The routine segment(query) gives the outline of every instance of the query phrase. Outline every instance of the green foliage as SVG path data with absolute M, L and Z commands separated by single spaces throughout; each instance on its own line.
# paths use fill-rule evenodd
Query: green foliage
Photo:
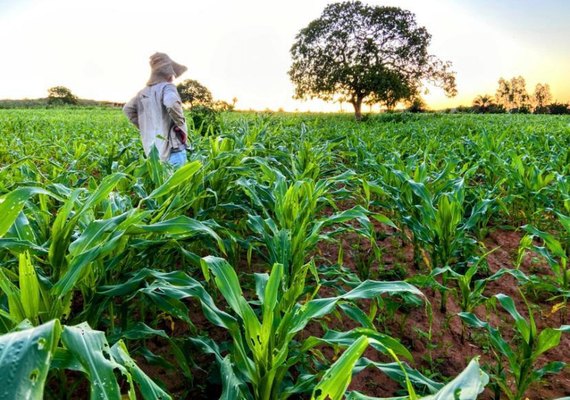
M 220 133 L 221 129 L 220 112 L 210 106 L 204 105 L 196 105 L 198 106 L 193 106 L 189 113 L 188 124 L 190 129 L 193 129 L 196 134 L 202 136 L 212 136 Z
M 78 104 L 78 99 L 71 91 L 71 90 L 63 86 L 56 86 L 48 89 L 48 95 L 47 100 L 50 105 L 66 104 L 73 105 Z
M 183 103 L 188 103 L 191 107 L 198 106 L 203 106 L 208 107 L 212 106 L 213 98 L 210 90 L 199 82 L 191 79 L 188 79 L 183 81 L 177 85 L 177 89 Z
M 181 382 L 173 396 L 206 395 L 203 385 L 218 382 L 226 399 L 262 396 L 342 396 L 350 373 L 373 367 L 400 383 L 401 393 L 434 395 L 446 387 L 406 365 L 411 353 L 397 339 L 386 335 L 385 329 L 418 329 L 414 317 L 424 299 L 411 284 L 425 285 L 455 296 L 460 308 L 474 310 L 491 295 L 489 283 L 510 274 L 531 293 L 547 293 L 554 312 L 564 306 L 567 242 L 564 228 L 570 209 L 569 130 L 566 116 L 516 115 L 459 115 L 392 113 L 374 115 L 358 125 L 349 115 L 218 113 L 216 130 L 205 123 L 197 125 L 187 166 L 174 171 L 160 161 L 156 152 L 144 157 L 138 132 L 115 109 L 44 109 L 0 111 L 0 291 L 0 343 L 25 325 L 56 341 L 45 385 L 38 379 L 32 393 L 59 398 L 80 387 L 88 397 L 86 380 L 99 382 L 95 370 L 107 379 L 104 396 L 128 395 L 138 380 L 141 395 L 158 399 L 165 391 L 146 380 L 129 355 L 174 371 Z M 521 255 L 533 250 L 549 264 L 553 272 L 544 277 L 505 268 L 491 275 L 485 269 L 487 235 L 503 225 L 523 226 L 527 242 L 521 243 Z M 466 396 L 485 380 L 471 364 L 467 383 L 461 375 L 447 384 Z M 409 243 L 415 248 L 416 265 L 408 265 L 403 253 Z M 207 370 L 212 381 L 204 384 L 195 379 L 197 369 Z M 381 276 L 385 279 L 410 279 L 406 282 L 360 281 Z M 426 347 L 438 344 L 428 327 Z M 491 384 L 495 386 L 501 371 L 493 369 Z M 361 355 L 382 352 L 381 361 Z M 203 365 L 203 352 L 217 362 Z M 30 359 L 46 357 L 43 352 L 31 352 Z M 517 324 L 507 320 L 500 330 L 509 329 Z M 196 318 L 196 306 L 201 307 L 205 318 Z M 19 382 L 28 390 L 29 374 Z M 366 398 L 366 394 L 351 393 L 352 398 Z M 392 273 L 396 265 L 404 266 L 397 275 Z
M 139 285 L 145 277 L 155 276 L 160 278 L 140 290 L 167 313 L 178 310 L 174 315 L 185 318 L 180 300 L 189 297 L 194 297 L 200 300 L 205 316 L 214 324 L 228 330 L 231 335 L 232 344 L 228 356 L 223 356 L 217 344 L 206 338 L 198 338 L 192 340 L 210 354 L 214 354 L 222 370 L 231 374 L 224 374 L 222 399 L 237 390 L 241 398 L 262 399 L 285 399 L 296 393 L 307 391 L 305 379 L 315 382 L 320 379 L 324 387 L 330 384 L 326 374 L 322 377 L 318 374 L 295 382 L 289 371 L 304 359 L 314 347 L 323 342 L 334 343 L 344 347 L 347 339 L 352 342 L 355 338 L 360 345 L 356 348 L 352 347 L 341 361 L 334 365 L 329 373 L 343 379 L 346 385 L 350 379 L 353 364 L 368 344 L 367 335 L 378 350 L 393 357 L 397 360 L 398 356 L 411 357 L 409 353 L 397 340 L 369 329 L 347 331 L 349 337 L 325 338 L 321 339 L 312 337 L 297 342 L 298 333 L 310 322 L 333 312 L 337 304 L 363 299 L 372 299 L 383 294 L 398 294 L 407 293 L 422 297 L 421 293 L 413 286 L 403 282 L 388 282 L 364 281 L 348 292 L 335 297 L 319 298 L 315 289 L 302 303 L 300 297 L 305 291 L 305 282 L 300 280 L 295 281 L 296 287 L 292 287 L 285 279 L 283 266 L 277 263 L 273 266 L 270 274 L 256 274 L 256 293 L 258 301 L 249 301 L 245 298 L 236 271 L 223 259 L 211 257 L 202 258 L 202 269 L 207 280 L 212 279 L 231 310 L 229 314 L 218 308 L 202 286 L 195 280 L 182 274 L 157 275 L 144 271 L 126 285 L 131 287 L 135 284 Z M 345 387 L 336 387 L 337 393 L 344 393 Z M 121 291 L 121 288 L 109 288 L 113 291 Z M 307 264 L 306 269 L 315 267 Z M 175 309 L 172 300 L 178 305 Z

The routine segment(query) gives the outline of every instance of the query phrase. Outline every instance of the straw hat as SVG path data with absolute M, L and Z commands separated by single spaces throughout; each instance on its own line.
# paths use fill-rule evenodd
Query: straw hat
M 186 71 L 187 67 L 175 62 L 166 54 L 157 52 L 150 57 L 151 75 L 147 83 L 148 87 L 155 84 L 168 81 L 171 76 L 178 77 Z

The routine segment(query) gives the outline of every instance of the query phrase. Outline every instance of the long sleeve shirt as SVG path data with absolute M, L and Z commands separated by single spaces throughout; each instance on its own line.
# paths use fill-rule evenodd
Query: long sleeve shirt
M 148 156 L 153 146 L 157 148 L 161 161 L 168 161 L 172 151 L 184 150 L 186 146 L 174 128 L 178 126 L 187 136 L 187 127 L 180 97 L 174 84 L 167 82 L 161 82 L 144 88 L 122 108 L 127 117 L 140 131 L 144 152 Z

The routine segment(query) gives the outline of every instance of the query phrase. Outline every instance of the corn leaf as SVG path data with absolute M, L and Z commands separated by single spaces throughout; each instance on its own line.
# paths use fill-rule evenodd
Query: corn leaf
M 0 399 L 6 399 L 39 400 L 43 399 L 43 392 L 46 379 L 50 366 L 51 361 L 54 355 L 61 331 L 59 321 L 54 320 L 40 326 L 2 335 L 0 337 Z
M 181 185 L 189 180 L 203 165 L 198 161 L 194 161 L 184 165 L 180 168 L 172 175 L 161 185 L 150 193 L 146 199 L 151 199 L 160 197 L 168 194 L 176 189 Z
M 15 221 L 22 210 L 26 201 L 34 194 L 46 194 L 51 196 L 55 196 L 52 193 L 44 189 L 36 187 L 25 187 L 23 188 L 18 188 L 1 197 L 0 198 L 0 214 L 2 217 L 0 220 L 0 237 L 3 237 Z
M 171 396 L 162 389 L 146 375 L 143 371 L 130 356 L 126 347 L 122 340 L 113 345 L 110 350 L 113 357 L 117 362 L 125 367 L 132 376 L 134 380 L 138 385 L 141 393 L 145 400 L 170 400 Z
M 25 316 L 35 324 L 37 324 L 39 320 L 40 302 L 40 289 L 38 279 L 33 265 L 32 265 L 30 257 L 28 253 L 21 253 L 19 256 L 19 275 L 20 297 Z
M 352 377 L 352 371 L 355 364 L 368 346 L 369 342 L 367 337 L 362 336 L 356 340 L 326 372 L 320 382 L 315 387 L 311 399 L 314 400 L 322 400 L 326 399 L 335 400 L 340 400 L 344 395 Z
M 113 370 L 120 367 L 110 356 L 109 348 L 103 332 L 92 330 L 87 323 L 83 323 L 74 327 L 66 326 L 63 331 L 61 337 L 62 341 L 65 346 L 79 362 L 84 370 L 86 371 L 87 377 L 91 383 L 91 398 L 105 400 L 117 400 L 121 399 L 120 389 L 115 376 Z

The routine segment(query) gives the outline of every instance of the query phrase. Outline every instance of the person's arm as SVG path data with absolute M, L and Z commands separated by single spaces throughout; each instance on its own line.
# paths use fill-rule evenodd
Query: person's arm
M 168 113 L 174 124 L 174 129 L 178 135 L 182 143 L 186 145 L 187 137 L 187 128 L 181 100 L 176 88 L 174 84 L 170 84 L 165 86 L 163 94 L 163 103 Z
M 139 128 L 138 119 L 138 112 L 136 104 L 136 97 L 134 97 L 128 103 L 127 102 L 123 108 L 123 112 L 127 117 L 131 123 L 132 123 L 138 128 Z
M 174 123 L 174 125 L 182 130 L 186 133 L 187 132 L 186 121 L 182 107 L 182 103 L 179 95 L 176 88 L 173 84 L 170 84 L 165 86 L 163 94 L 163 103 L 169 115 Z

